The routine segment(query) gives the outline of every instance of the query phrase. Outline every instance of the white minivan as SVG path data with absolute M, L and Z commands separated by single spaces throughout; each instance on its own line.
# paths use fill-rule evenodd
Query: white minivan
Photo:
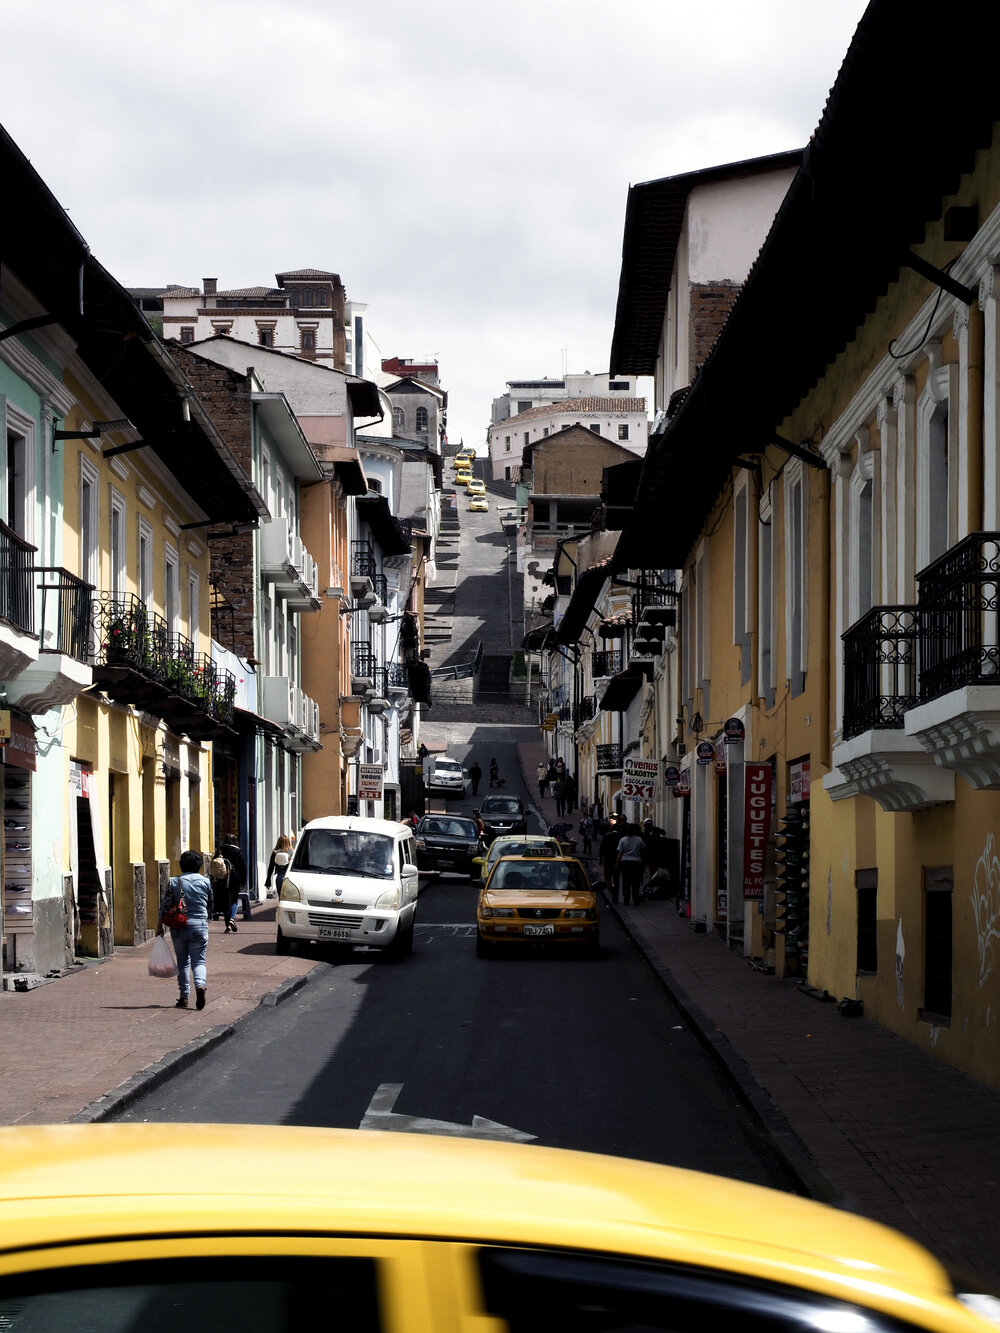
M 295 941 L 365 946 L 385 950 L 391 957 L 403 957 L 411 952 L 418 890 L 418 872 L 412 826 L 390 821 L 352 816 L 329 816 L 308 822 L 301 831 L 281 888 L 276 911 L 276 953 L 289 954 Z

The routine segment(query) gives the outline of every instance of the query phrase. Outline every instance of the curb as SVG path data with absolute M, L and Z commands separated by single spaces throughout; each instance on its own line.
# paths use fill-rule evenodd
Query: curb
M 111 1091 L 85 1106 L 66 1123 L 97 1123 L 111 1120 L 149 1092 L 165 1084 L 230 1038 L 252 1018 L 256 1009 L 278 1005 L 304 987 L 318 969 L 314 968 L 309 973 L 289 979 L 259 998 L 256 1005 L 232 1023 L 213 1028 L 140 1070 Z
M 612 911 L 628 936 L 636 945 L 697 1038 L 719 1066 L 727 1081 L 749 1112 L 762 1140 L 774 1154 L 798 1189 L 808 1197 L 833 1206 L 847 1207 L 843 1195 L 820 1169 L 790 1123 L 761 1085 L 746 1062 L 738 1055 L 725 1035 L 703 1012 L 666 968 L 654 961 L 654 954 L 641 928 L 625 920 L 615 904 L 605 895 L 607 909 Z

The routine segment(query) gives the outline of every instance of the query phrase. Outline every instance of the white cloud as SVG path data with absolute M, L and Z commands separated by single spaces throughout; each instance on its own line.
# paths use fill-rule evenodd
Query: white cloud
M 678 0 L 510 0 L 504 7 L 475 0 L 440 0 L 421 6 L 390 0 L 373 7 L 328 0 L 203 0 L 194 7 L 167 0 L 9 0 L 4 9 L 5 67 L 0 116 L 107 268 L 128 285 L 218 277 L 226 286 L 270 282 L 276 269 L 305 264 L 339 271 L 351 296 L 369 302 L 369 318 L 387 356 L 437 354 L 450 399 L 450 434 L 481 445 L 492 399 L 510 377 L 561 373 L 565 347 L 570 369 L 607 370 L 628 184 L 800 146 L 813 130 L 863 7 L 862 0 L 682 3 Z

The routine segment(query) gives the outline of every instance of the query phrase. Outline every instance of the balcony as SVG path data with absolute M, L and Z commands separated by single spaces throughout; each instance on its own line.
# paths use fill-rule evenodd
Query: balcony
M 351 694 L 362 696 L 374 687 L 376 667 L 376 661 L 373 647 L 368 643 L 353 643 L 350 648 L 351 670 Z
M 195 652 L 193 642 L 182 635 L 170 633 L 166 620 L 151 611 L 133 594 L 118 596 L 102 593 L 92 603 L 91 667 L 95 686 L 117 701 L 129 703 L 162 719 L 174 730 L 200 740 L 216 738 L 234 726 L 235 677 L 230 672 L 218 667 L 207 654 Z
M 373 673 L 373 686 L 365 693 L 365 703 L 369 712 L 378 714 L 387 712 L 392 706 L 389 696 L 387 679 L 389 670 L 383 666 L 375 666 Z
M 623 746 L 619 743 L 614 744 L 603 744 L 595 746 L 597 772 L 613 773 L 623 771 Z
M 378 571 L 374 548 L 368 540 L 356 540 L 352 542 L 351 559 L 350 588 L 352 596 L 359 600 L 373 594 Z
M 976 789 L 1000 789 L 1000 533 L 973 533 L 918 575 L 918 605 L 876 607 L 844 634 L 844 738 L 833 750 L 834 769 L 823 782 L 833 799 L 868 793 L 886 810 L 916 810 L 954 799 L 954 773 L 960 773 Z
M 43 713 L 54 707 L 66 705 L 92 684 L 93 674 L 88 662 L 92 587 L 64 569 L 32 567 L 31 572 L 40 628 L 39 655 L 8 682 L 8 696 L 11 702 L 28 713 Z
M 676 625 L 676 606 L 678 595 L 674 584 L 649 581 L 642 581 L 633 596 L 633 616 L 638 632 L 643 625 L 658 626 L 662 629 Z
M 386 668 L 387 674 L 387 688 L 390 699 L 405 697 L 409 692 L 409 675 L 406 664 L 400 663 L 392 663 Z
M 38 657 L 39 643 L 35 628 L 35 601 L 32 583 L 33 558 L 37 549 L 27 543 L 12 529 L 0 520 L 0 679 L 8 680 L 15 677 Z
M 586 696 L 574 705 L 572 715 L 574 726 L 578 728 L 597 715 L 596 701 L 593 696 Z
M 624 666 L 623 655 L 620 650 L 609 651 L 599 650 L 592 653 L 591 658 L 591 673 L 594 680 L 611 678 L 621 672 Z
M 320 749 L 318 706 L 287 676 L 265 676 L 261 683 L 261 710 L 264 716 L 281 728 L 284 734 L 282 741 L 284 748 L 293 752 Z
M 664 624 L 644 620 L 637 623 L 629 651 L 630 660 L 652 661 L 663 652 L 665 641 L 666 628 Z
M 273 585 L 275 595 L 284 600 L 288 609 L 298 611 L 315 611 L 320 609 L 321 603 L 318 591 L 318 570 L 315 562 L 286 517 L 273 520 L 262 527 L 260 532 L 261 574 L 264 581 Z

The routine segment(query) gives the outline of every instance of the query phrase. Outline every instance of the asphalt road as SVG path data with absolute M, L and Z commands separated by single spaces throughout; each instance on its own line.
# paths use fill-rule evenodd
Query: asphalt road
M 320 970 L 303 990 L 280 1007 L 261 1009 L 235 1036 L 176 1079 L 132 1106 L 123 1120 L 236 1122 L 416 1129 L 465 1134 L 486 1120 L 488 1135 L 530 1138 L 544 1144 L 667 1162 L 781 1187 L 786 1182 L 720 1074 L 680 1017 L 656 977 L 609 913 L 602 923 L 602 952 L 596 962 L 534 950 L 492 960 L 475 957 L 474 886 L 456 875 L 423 876 L 414 954 L 402 963 L 384 963 L 378 955 L 357 953 L 343 960 L 315 950 Z M 485 770 L 494 753 L 511 791 L 522 795 L 511 728 L 451 725 L 450 753 L 466 761 L 475 753 Z M 449 810 L 472 810 L 471 792 L 464 801 L 448 801 Z

